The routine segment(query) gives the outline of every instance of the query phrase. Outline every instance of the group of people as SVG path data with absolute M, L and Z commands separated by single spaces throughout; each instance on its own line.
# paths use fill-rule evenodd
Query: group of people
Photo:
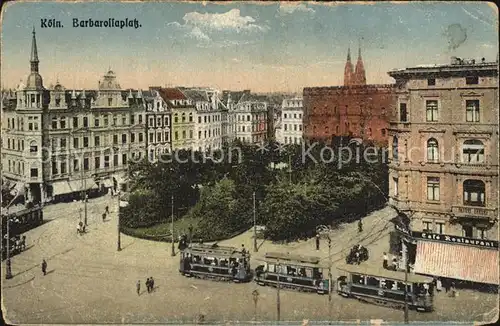
M 77 234 L 84 235 L 82 234 L 86 233 L 86 224 L 81 221 L 80 220 L 77 226 Z M 105 211 L 102 215 L 102 221 L 104 222 L 106 219 L 107 215 L 109 215 L 109 207 L 107 206 L 105 207 Z
M 9 249 L 11 254 L 17 253 L 22 251 L 26 249 L 26 237 L 24 234 L 23 236 L 19 235 L 14 235 L 16 236 L 11 237 L 9 243 Z M 5 244 L 7 240 L 7 234 L 5 234 L 4 237 L 5 242 L 3 243 Z
M 383 254 L 383 268 L 389 270 L 397 271 L 399 265 L 396 257 L 395 256 L 393 257 L 391 262 L 389 266 L 389 257 L 387 253 L 385 251 Z
M 346 258 L 346 263 L 349 264 L 359 264 L 364 261 L 368 260 L 369 256 L 368 255 L 368 249 L 358 244 L 351 248 L 349 255 Z
M 145 283 L 145 284 L 147 288 L 147 292 L 150 293 L 154 291 L 154 281 L 153 277 L 148 277 Z M 141 293 L 141 283 L 139 279 L 136 284 L 136 286 L 137 294 L 140 295 Z

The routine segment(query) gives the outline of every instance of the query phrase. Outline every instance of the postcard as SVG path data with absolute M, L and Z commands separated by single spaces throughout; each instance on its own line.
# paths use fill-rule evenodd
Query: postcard
M 485 323 L 498 321 L 499 251 L 498 188 L 499 182 L 498 7 L 488 2 L 312 2 L 65 1 L 21 1 L 4 3 L 1 14 L 1 131 L 2 313 L 6 324 L 320 324 Z

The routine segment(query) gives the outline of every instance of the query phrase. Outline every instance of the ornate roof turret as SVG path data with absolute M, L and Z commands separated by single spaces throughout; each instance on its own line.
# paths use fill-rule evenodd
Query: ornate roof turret
M 81 94 L 81 99 L 86 99 L 85 89 L 84 88 Z
M 71 96 L 72 101 L 73 100 L 76 100 L 76 91 L 73 89 Z
M 31 72 L 27 79 L 27 83 L 26 88 L 31 89 L 36 89 L 38 90 L 43 89 L 43 82 L 42 78 L 39 73 L 39 63 L 37 47 L 36 41 L 36 37 L 35 28 L 33 27 L 32 35 L 33 34 L 32 40 L 32 44 L 30 60 L 30 70 Z

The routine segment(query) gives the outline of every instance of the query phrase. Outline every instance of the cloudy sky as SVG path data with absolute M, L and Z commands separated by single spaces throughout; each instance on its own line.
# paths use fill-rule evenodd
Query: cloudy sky
M 431 63 L 447 63 L 451 55 L 473 58 L 485 57 L 489 61 L 496 60 L 498 51 L 498 13 L 495 7 L 484 2 L 343 4 L 331 5 L 308 3 L 278 4 L 235 3 L 215 4 L 163 2 L 158 3 L 12 3 L 3 7 L 2 20 L 1 78 L 3 87 L 14 87 L 29 74 L 29 62 L 32 26 L 36 28 L 41 74 L 47 87 L 58 79 L 66 88 L 96 88 L 98 80 L 110 66 L 116 73 L 123 88 L 146 88 L 151 85 L 209 86 L 224 89 L 251 89 L 255 91 L 301 91 L 302 87 L 341 85 L 347 49 L 350 45 L 356 59 L 358 44 L 361 44 L 368 83 L 389 83 L 392 79 L 385 73 L 391 69 Z M 84 19 L 138 19 L 142 28 L 72 28 L 73 18 Z M 65 28 L 41 28 L 41 18 L 54 18 L 61 21 Z

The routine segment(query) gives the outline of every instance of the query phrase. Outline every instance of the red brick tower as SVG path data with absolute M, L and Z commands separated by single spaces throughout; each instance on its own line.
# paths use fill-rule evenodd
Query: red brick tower
M 354 78 L 353 84 L 356 85 L 366 85 L 366 78 L 364 66 L 361 55 L 361 49 L 359 46 L 358 57 L 353 80 Z
M 345 66 L 344 77 L 344 86 L 350 86 L 354 84 L 354 71 L 352 63 L 351 62 L 350 49 L 349 47 L 347 57 L 347 61 Z

